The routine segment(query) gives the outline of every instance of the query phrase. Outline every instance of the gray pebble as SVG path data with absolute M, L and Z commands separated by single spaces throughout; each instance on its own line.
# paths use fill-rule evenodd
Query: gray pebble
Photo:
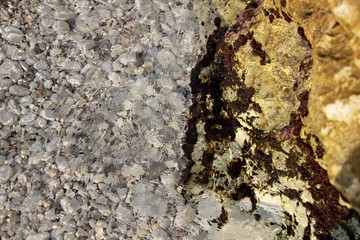
M 56 21 L 53 26 L 54 30 L 59 34 L 65 34 L 69 32 L 70 30 L 70 28 L 67 22 L 63 21 Z
M 80 208 L 81 206 L 78 200 L 74 198 L 64 197 L 65 198 L 61 199 L 60 204 L 63 209 L 65 212 L 66 213 L 72 215 L 76 213 Z
M 14 172 L 13 173 L 13 169 L 9 166 L 5 165 L 1 167 L 0 168 L 0 184 L 6 183 L 12 176 Z
M 46 240 L 50 239 L 50 233 L 48 232 L 42 232 L 44 233 L 39 233 L 30 235 L 25 239 L 27 240 Z
M 153 238 L 157 240 L 163 240 L 163 239 L 165 240 L 168 235 L 166 231 L 160 228 L 158 229 L 156 229 L 152 234 Z
M 2 82 L 3 80 L 3 79 L 7 77 L 14 81 L 20 79 L 23 73 L 23 69 L 22 71 L 20 64 L 18 62 L 9 60 L 10 59 L 5 59 L 1 65 L 0 68 L 0 78 Z M 9 84 L 8 80 L 6 84 L 5 82 L 5 86 Z
M 52 121 L 54 121 L 56 119 L 56 115 L 54 111 L 55 110 L 44 109 L 46 110 L 41 110 L 40 115 L 42 117 L 47 120 Z
M 8 41 L 11 42 L 20 42 L 24 37 L 24 33 L 19 29 L 15 27 L 8 27 L 10 28 L 5 28 L 5 30 L 2 36 Z
M 75 18 L 76 15 L 75 12 L 67 8 L 59 8 L 55 10 L 54 18 L 58 20 L 64 20 L 62 21 L 70 20 L 74 18 Z
M 162 66 L 163 67 L 167 67 L 174 63 L 175 61 L 175 55 L 170 51 L 163 49 L 157 53 L 157 54 L 156 58 Z
M 5 79 L 0 79 L 0 89 L 3 90 L 8 90 L 8 89 L 13 83 L 13 81 L 12 80 L 8 78 L 3 78 Z
M 29 89 L 25 87 L 18 85 L 14 85 L 9 88 L 10 95 L 11 94 L 15 96 L 19 96 L 21 97 L 29 95 L 30 93 Z
M 6 97 L 5 92 L 4 90 L 0 90 L 0 100 L 2 100 Z
M 9 111 L 5 110 L 1 110 L 0 113 L 0 123 L 4 125 L 9 125 L 9 126 L 13 124 L 15 119 L 15 115 Z

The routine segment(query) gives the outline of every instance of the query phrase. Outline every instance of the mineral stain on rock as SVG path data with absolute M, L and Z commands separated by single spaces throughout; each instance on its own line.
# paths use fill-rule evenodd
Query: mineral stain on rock
M 318 137 L 303 122 L 308 116 L 308 100 L 311 89 L 311 44 L 307 38 L 302 27 L 291 19 L 291 15 L 285 12 L 287 1 L 263 1 L 253 0 L 239 13 L 236 24 L 229 26 L 221 26 L 219 18 L 215 21 L 217 28 L 209 38 L 204 56 L 192 71 L 191 84 L 193 103 L 183 150 L 189 162 L 187 171 L 184 175 L 185 195 L 188 200 L 196 204 L 204 193 L 216 195 L 223 206 L 220 218 L 214 222 L 219 222 L 218 227 L 222 228 L 230 219 L 228 211 L 232 211 L 234 205 L 246 198 L 250 199 L 253 218 L 257 221 L 263 218 L 261 211 L 269 205 L 276 206 L 278 212 L 282 212 L 276 220 L 268 225 L 279 225 L 281 229 L 276 234 L 279 238 L 300 239 L 309 239 L 314 237 L 321 239 L 329 237 L 331 232 L 349 216 L 348 208 L 340 204 L 341 194 L 329 183 L 326 170 L 319 165 L 318 161 L 323 155 L 324 151 Z

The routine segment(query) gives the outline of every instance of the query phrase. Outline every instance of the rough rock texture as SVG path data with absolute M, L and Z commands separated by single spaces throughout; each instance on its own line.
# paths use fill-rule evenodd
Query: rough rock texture
M 313 81 L 312 90 L 309 101 L 309 108 L 312 119 L 311 126 L 313 126 L 324 146 L 325 152 L 324 159 L 327 165 L 330 180 L 351 204 L 356 209 L 360 212 L 360 92 L 360 2 L 348 0 L 345 1 L 329 0 L 329 6 L 332 12 L 332 19 L 326 23 L 332 27 L 327 29 L 321 37 L 314 40 L 314 52 Z
M 204 199 L 215 196 L 217 209 L 221 209 L 221 213 L 207 217 L 214 225 L 203 225 L 214 239 L 232 236 L 236 238 L 250 238 L 245 234 L 253 222 L 261 220 L 251 238 L 261 237 L 272 238 L 276 235 L 281 238 L 294 239 L 327 238 L 340 231 L 336 228 L 351 215 L 347 205 L 338 191 L 328 180 L 326 168 L 328 166 L 331 182 L 335 184 L 355 208 L 359 189 L 358 185 L 359 138 L 359 131 L 355 130 L 359 123 L 360 98 L 355 95 L 358 90 L 354 51 L 356 38 L 353 32 L 356 27 L 353 20 L 344 19 L 337 22 L 338 14 L 345 16 L 343 12 L 356 11 L 343 5 L 332 3 L 334 15 L 327 1 L 289 1 L 253 0 L 249 1 L 228 1 L 227 5 L 220 1 L 215 1 L 214 6 L 222 17 L 214 21 L 218 29 L 208 38 L 207 53 L 193 70 L 191 85 L 194 98 L 184 152 L 191 163 L 191 169 L 185 180 L 187 197 L 199 207 L 203 208 Z M 335 168 L 334 158 L 341 162 L 337 172 Z M 246 214 L 239 215 L 239 209 L 253 217 L 245 217 Z M 353 176 L 349 180 L 344 176 Z
M 359 114 L 360 110 L 359 86 L 360 26 L 360 3 L 356 1 L 338 1 L 334 0 L 312 1 L 283 1 L 285 10 L 291 15 L 292 19 L 300 24 L 304 30 L 304 34 L 309 40 L 313 47 L 312 54 L 313 61 L 312 74 L 312 88 L 309 98 L 309 106 L 310 118 L 305 122 L 316 132 L 324 147 L 325 151 L 323 160 L 327 168 L 330 180 L 351 204 L 355 209 L 360 210 L 360 175 L 358 151 L 360 142 Z
M 309 40 L 313 47 L 312 55 L 313 59 L 312 76 L 312 88 L 309 98 L 309 107 L 310 117 L 307 122 L 316 132 L 324 147 L 325 151 L 324 158 L 330 180 L 351 204 L 355 209 L 360 210 L 360 160 L 359 155 L 360 137 L 360 81 L 360 5 L 358 1 L 347 0 L 309 1 L 288 1 L 286 8 L 292 15 L 294 21 L 298 22 L 304 27 L 304 34 Z

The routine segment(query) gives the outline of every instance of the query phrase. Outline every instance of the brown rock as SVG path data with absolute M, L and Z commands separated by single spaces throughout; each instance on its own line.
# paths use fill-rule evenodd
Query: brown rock
M 360 211 L 360 91 L 360 42 L 359 38 L 360 34 L 360 2 L 353 0 L 342 1 L 338 0 L 328 0 L 329 8 L 333 12 L 328 14 L 326 26 L 333 23 L 332 27 L 313 39 L 314 44 L 313 55 L 314 63 L 312 72 L 313 76 L 312 83 L 312 89 L 309 101 L 309 108 L 311 120 L 311 125 L 317 133 L 325 148 L 325 152 L 324 159 L 327 165 L 329 179 L 352 205 L 356 210 Z M 333 19 L 337 20 L 334 24 Z

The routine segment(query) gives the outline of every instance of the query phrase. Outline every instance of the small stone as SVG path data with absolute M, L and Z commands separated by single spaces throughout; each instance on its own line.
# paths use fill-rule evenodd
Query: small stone
M 96 45 L 94 40 L 83 40 L 81 41 L 77 44 L 79 49 L 83 52 L 89 51 L 90 50 L 94 48 L 95 46 Z
M 116 217 L 120 222 L 125 223 L 130 222 L 133 216 L 132 211 L 129 209 L 125 207 L 124 207 L 120 204 L 116 210 Z
M 9 179 L 13 176 L 14 172 L 12 168 L 12 167 L 5 165 L 1 167 L 0 168 L 0 184 L 6 183 Z
M 40 112 L 40 116 L 47 120 L 52 121 L 54 121 L 56 119 L 56 115 L 54 111 L 55 110 L 44 109 L 46 110 L 41 110 Z
M 252 205 L 251 199 L 248 197 L 247 197 L 243 199 L 239 202 L 240 210 L 241 211 L 249 212 L 251 211 L 253 206 Z
M 22 97 L 30 94 L 30 92 L 28 88 L 18 85 L 14 85 L 9 88 L 10 95 L 11 94 L 15 96 L 19 96 Z
M 63 21 L 56 21 L 53 26 L 54 30 L 59 34 L 65 34 L 69 32 L 70 30 L 70 28 L 67 22 Z
M 22 41 L 24 37 L 24 33 L 19 29 L 15 27 L 7 27 L 9 28 L 5 28 L 5 30 L 3 34 L 2 33 L 2 37 L 6 39 L 7 41 L 12 42 L 18 42 Z
M 107 206 L 100 205 L 98 206 L 97 207 L 100 213 L 104 216 L 109 216 L 111 213 L 111 209 Z
M 5 91 L 0 89 L 0 100 L 3 100 L 5 97 Z
M 78 229 L 77 227 L 77 230 L 76 234 L 75 234 L 77 238 L 86 237 L 90 236 L 89 235 L 88 231 L 86 231 L 83 229 L 79 227 Z
M 75 198 L 70 199 L 69 197 L 63 197 L 65 198 L 61 199 L 60 204 L 63 209 L 65 212 L 66 213 L 72 215 L 76 213 L 80 208 L 81 206 L 78 200 Z
M 164 217 L 160 219 L 159 223 L 161 228 L 163 229 L 167 229 L 169 228 L 171 224 L 171 220 L 169 218 L 165 217 Z
M 141 212 L 149 216 L 161 216 L 166 214 L 168 208 L 167 203 L 162 198 L 151 192 L 148 192 L 136 195 L 135 195 L 133 199 L 132 200 L 131 205 L 140 212 Z
M 33 99 L 32 97 L 28 95 L 29 96 L 22 97 L 20 100 L 20 104 L 23 106 L 31 106 L 29 105 L 33 103 Z
M 168 233 L 164 230 L 160 228 L 157 229 L 152 233 L 152 237 L 157 240 L 165 240 L 168 238 L 166 238 L 168 235 Z
M 67 8 L 60 8 L 56 9 L 54 14 L 54 18 L 58 20 L 64 20 L 62 21 L 70 20 L 75 18 L 76 14 L 75 12 Z
M 50 233 L 48 232 L 44 232 L 42 233 L 32 234 L 27 237 L 26 240 L 46 240 L 50 239 Z
M 4 78 L 0 80 L 0 89 L 3 90 L 8 90 L 8 89 L 13 83 L 14 82 L 10 79 L 8 78 Z
M 1 88 L 7 90 L 4 88 L 9 87 L 10 82 L 7 80 L 5 80 L 7 76 L 7 78 L 9 78 L 14 81 L 18 80 L 22 77 L 23 71 L 19 63 L 15 61 L 12 61 L 8 59 L 5 59 L 1 65 L 0 68 L 0 77 L 1 81 L 0 82 L 5 81 L 4 83 L 0 83 L 0 86 Z
M 163 67 L 167 67 L 174 63 L 176 61 L 175 56 L 172 52 L 168 50 L 162 49 L 157 54 L 156 58 L 158 61 L 162 66 Z
M 1 110 L 0 113 L 0 123 L 4 125 L 9 125 L 9 126 L 13 124 L 15 120 L 15 115 L 9 111 L 5 110 Z
M 221 213 L 221 210 L 222 206 L 220 202 L 216 200 L 216 198 L 212 196 L 209 196 L 199 202 L 198 207 L 199 214 L 208 219 L 214 219 L 219 217 Z
M 145 174 L 145 172 L 142 167 L 143 166 L 137 165 L 139 164 L 135 164 L 131 166 L 124 165 L 122 169 L 122 173 L 123 172 L 125 176 L 133 176 L 137 178 L 138 178 L 144 174 Z
M 176 83 L 173 79 L 169 78 L 161 78 L 157 80 L 158 85 L 162 88 L 168 90 L 172 91 L 173 90 L 176 88 Z
M 44 70 L 49 69 L 49 65 L 48 65 L 47 61 L 43 60 L 40 60 L 33 65 L 35 69 L 39 71 L 40 70 Z
M 178 212 L 175 219 L 175 220 L 174 224 L 180 228 L 185 228 L 194 220 L 196 216 L 196 212 L 195 211 L 192 207 L 188 206 L 186 206 L 179 210 Z
M 36 118 L 36 114 L 35 114 L 31 112 L 27 114 L 22 117 L 21 116 L 20 122 L 19 120 L 20 125 L 25 125 L 29 124 L 35 120 Z

